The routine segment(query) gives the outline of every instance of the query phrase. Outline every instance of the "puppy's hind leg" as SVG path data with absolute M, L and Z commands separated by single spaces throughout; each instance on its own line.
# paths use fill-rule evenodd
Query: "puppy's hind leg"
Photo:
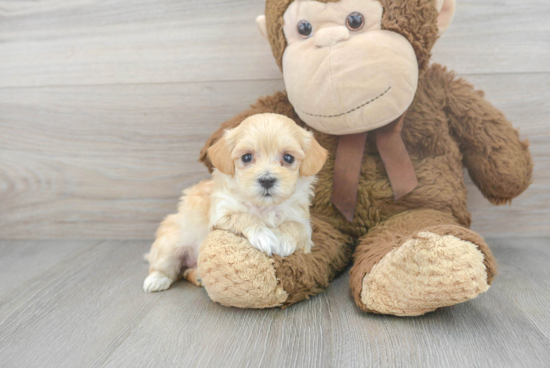
M 150 264 L 150 272 L 144 283 L 143 287 L 146 292 L 160 291 L 168 289 L 172 283 L 178 279 L 182 267 L 196 267 L 200 245 L 209 232 L 209 218 L 210 198 L 213 188 L 212 180 L 201 182 L 185 191 L 178 208 L 178 213 L 167 217 L 161 224 L 157 232 L 157 237 L 149 253 L 146 257 Z
M 189 268 L 184 271 L 183 276 L 186 280 L 190 282 L 199 287 L 203 287 L 202 280 L 198 272 L 198 268 L 196 267 L 192 267 L 194 268 Z
M 144 281 L 143 288 L 145 292 L 163 291 L 169 288 L 173 282 L 177 280 L 182 264 L 183 254 L 185 250 L 181 228 L 181 217 L 178 213 L 167 217 L 161 224 L 157 232 L 157 238 L 153 244 L 150 252 L 146 257 L 150 264 L 149 275 Z

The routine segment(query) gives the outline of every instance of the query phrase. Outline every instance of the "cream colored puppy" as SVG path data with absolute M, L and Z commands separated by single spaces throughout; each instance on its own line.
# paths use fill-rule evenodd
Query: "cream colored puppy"
M 269 255 L 274 253 L 285 257 L 297 251 L 310 252 L 312 247 L 309 207 L 313 192 L 314 176 L 326 162 L 327 153 L 314 138 L 312 133 L 303 129 L 287 117 L 274 114 L 262 114 L 250 117 L 234 129 L 225 131 L 224 137 L 209 149 L 208 155 L 215 168 L 211 180 L 204 181 L 184 191 L 177 214 L 168 216 L 159 227 L 156 239 L 146 259 L 150 262 L 150 272 L 143 285 L 145 292 L 166 290 L 180 275 L 181 270 L 186 279 L 200 286 L 201 281 L 196 268 L 199 249 L 202 242 L 213 229 L 227 230 L 247 238 L 252 246 Z

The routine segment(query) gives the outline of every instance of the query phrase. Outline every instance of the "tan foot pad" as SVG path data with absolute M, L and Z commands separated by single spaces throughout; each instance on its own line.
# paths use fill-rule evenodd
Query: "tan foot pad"
M 487 274 L 483 255 L 476 245 L 470 242 L 462 240 L 452 235 L 440 235 L 426 231 L 418 234 L 407 241 L 400 247 L 393 250 L 380 261 L 363 280 L 361 299 L 368 310 L 376 313 L 409 316 L 421 315 L 439 308 L 454 305 L 472 299 L 489 289 L 487 282 Z
M 211 299 L 223 305 L 244 308 L 271 308 L 281 306 L 287 300 L 288 295 L 283 289 L 275 274 L 274 261 L 265 254 L 250 246 L 247 240 L 226 231 L 217 230 L 211 233 L 202 244 L 199 255 L 198 270 L 202 279 L 202 283 Z

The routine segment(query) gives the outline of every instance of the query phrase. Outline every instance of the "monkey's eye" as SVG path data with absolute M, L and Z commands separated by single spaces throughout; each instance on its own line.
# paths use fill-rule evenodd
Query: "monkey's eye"
M 241 158 L 244 163 L 250 163 L 253 159 L 253 158 L 252 154 L 246 154 L 241 157 L 243 158 Z
M 283 158 L 284 161 L 288 164 L 292 164 L 295 160 L 295 159 L 292 155 L 288 154 L 285 154 Z
M 362 14 L 357 12 L 354 12 L 347 16 L 346 24 L 349 29 L 353 31 L 357 31 L 363 28 L 365 22 Z
M 297 27 L 298 33 L 304 38 L 308 38 L 312 33 L 313 28 L 311 24 L 306 20 L 302 20 L 298 23 Z

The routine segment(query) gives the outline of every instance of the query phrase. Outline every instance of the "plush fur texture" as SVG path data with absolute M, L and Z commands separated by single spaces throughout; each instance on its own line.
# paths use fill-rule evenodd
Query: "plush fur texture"
M 484 269 L 487 285 L 491 284 L 496 274 L 496 262 L 490 250 L 481 236 L 459 224 L 457 220 L 451 214 L 429 209 L 407 211 L 394 216 L 370 230 L 367 234 L 359 239 L 359 244 L 354 255 L 354 265 L 351 270 L 351 278 L 350 285 L 353 297 L 360 308 L 370 312 L 381 312 L 371 309 L 363 303 L 365 288 L 365 280 L 373 268 L 386 254 L 399 248 L 406 242 L 417 238 L 419 233 L 426 232 L 443 236 L 449 235 L 475 245 L 483 257 L 476 267 Z M 462 285 L 464 291 L 476 295 L 477 285 L 473 282 L 471 291 Z M 414 314 L 415 308 L 411 306 L 407 310 Z M 415 262 L 411 252 L 411 262 Z M 425 310 L 417 305 L 418 310 Z M 400 315 L 406 314 L 401 310 Z M 446 260 L 441 260 L 444 265 Z M 436 266 L 433 261 L 432 267 Z
M 517 132 L 500 112 L 489 104 L 483 97 L 483 93 L 474 90 L 472 86 L 439 65 L 435 64 L 420 78 L 418 91 L 405 120 L 402 135 L 416 170 L 420 184 L 416 190 L 401 201 L 394 202 L 390 185 L 372 135 L 368 138 L 363 161 L 357 214 L 353 224 L 348 223 L 330 203 L 332 188 L 332 174 L 338 137 L 316 132 L 315 136 L 320 144 L 330 153 L 327 162 L 317 176 L 318 180 L 312 211 L 319 214 L 337 228 L 358 238 L 366 233 L 368 229 L 398 213 L 417 208 L 433 209 L 451 214 L 461 225 L 469 227 L 471 220 L 466 203 L 466 190 L 462 169 L 464 164 L 485 197 L 495 204 L 507 203 L 524 191 L 530 184 L 533 165 L 526 141 L 520 141 Z M 209 138 L 201 152 L 201 161 L 212 168 L 206 156 L 206 149 L 221 137 L 223 130 L 237 125 L 248 116 L 260 113 L 271 112 L 286 115 L 302 126 L 307 127 L 299 118 L 283 92 L 279 92 L 272 96 L 261 99 L 247 111 L 226 122 Z
M 247 116 L 268 112 L 282 114 L 294 120 L 299 125 L 314 131 L 316 139 L 329 153 L 327 162 L 319 174 L 311 209 L 312 220 L 325 222 L 326 226 L 313 226 L 314 251 L 310 254 L 298 254 L 282 259 L 273 256 L 276 277 L 288 296 L 283 303 L 287 305 L 323 290 L 331 278 L 345 267 L 352 243 L 356 245 L 350 284 L 352 294 L 358 307 L 369 312 L 414 315 L 449 305 L 449 299 L 458 302 L 474 297 L 486 289 L 480 279 L 481 269 L 488 287 L 496 273 L 496 262 L 484 240 L 469 228 L 471 220 L 467 207 L 463 167 L 467 168 L 474 182 L 488 200 L 495 204 L 508 203 L 530 185 L 533 165 L 526 141 L 520 141 L 518 133 L 503 115 L 483 98 L 483 94 L 438 64 L 429 66 L 431 48 L 438 37 L 437 12 L 433 0 L 380 0 L 385 8 L 383 28 L 400 33 L 412 43 L 418 58 L 421 73 L 417 92 L 405 118 L 402 136 L 416 171 L 419 185 L 413 192 L 396 202 L 372 133 L 367 140 L 362 164 L 357 207 L 353 223 L 349 223 L 331 203 L 333 171 L 338 137 L 318 132 L 309 127 L 297 116 L 284 91 L 261 99 L 248 110 L 226 122 L 210 137 L 201 153 L 201 161 L 211 169 L 206 153 L 208 148 L 222 137 L 223 130 L 239 125 Z M 460 276 L 461 291 L 442 299 L 428 297 L 436 282 L 428 281 L 425 288 L 418 288 L 422 278 L 413 278 L 419 300 L 426 299 L 426 305 L 415 304 L 409 313 L 387 308 L 387 303 L 364 304 L 368 300 L 384 300 L 383 292 L 373 294 L 368 285 L 364 288 L 366 278 L 376 265 L 381 265 L 376 272 L 391 279 L 398 268 L 392 268 L 392 261 L 381 261 L 391 252 L 406 243 L 412 244 L 425 232 L 436 235 L 424 239 L 427 259 L 433 260 L 432 266 L 444 269 L 449 257 L 434 257 L 437 253 L 459 247 L 468 255 L 461 264 L 479 271 L 470 279 Z M 282 30 L 282 15 L 292 0 L 268 0 L 266 6 L 267 34 L 279 67 L 287 43 Z M 402 253 L 402 259 L 414 259 L 414 246 Z M 227 265 L 224 273 L 229 274 L 233 265 Z
M 256 249 L 251 247 L 246 239 L 226 231 L 217 230 L 211 233 L 204 241 L 200 250 L 198 270 L 210 298 L 214 301 L 223 305 L 244 308 L 270 308 L 281 306 L 288 299 L 288 295 L 276 278 L 274 266 L 274 260 Z
M 449 306 L 469 300 L 488 290 L 486 269 L 483 262 L 485 256 L 473 243 L 465 241 L 452 235 L 439 235 L 426 230 L 412 237 L 401 246 L 390 251 L 364 278 L 361 293 L 361 303 L 370 311 L 401 316 L 412 316 L 421 315 L 445 306 Z
M 363 161 L 357 212 L 353 223 L 349 223 L 330 202 L 332 190 L 332 174 L 338 137 L 315 132 L 316 138 L 329 153 L 329 159 L 319 174 L 311 210 L 312 218 L 325 221 L 334 228 L 331 239 L 359 239 L 355 254 L 355 264 L 351 272 L 351 289 L 358 306 L 367 311 L 360 298 L 364 276 L 393 248 L 402 244 L 415 233 L 437 225 L 452 225 L 463 230 L 457 237 L 477 244 L 485 255 L 489 285 L 496 272 L 496 262 L 480 235 L 466 231 L 471 221 L 466 202 L 466 190 L 462 168 L 464 164 L 486 198 L 496 204 L 506 203 L 524 191 L 530 184 L 533 164 L 528 149 L 528 143 L 520 141 L 517 133 L 501 113 L 484 100 L 482 94 L 441 66 L 434 64 L 421 78 L 418 91 L 404 123 L 403 137 L 419 179 L 419 187 L 401 201 L 394 202 L 391 188 L 372 136 L 368 138 Z M 302 126 L 306 126 L 299 118 L 282 91 L 272 96 L 261 99 L 247 111 L 226 122 L 210 137 L 201 153 L 201 161 L 212 169 L 205 150 L 222 136 L 223 130 L 237 125 L 248 116 L 260 113 L 271 112 L 286 115 Z M 278 278 L 290 296 L 288 301 L 298 301 L 323 289 L 320 283 L 308 290 L 298 286 L 300 282 L 294 276 L 284 273 Z M 301 258 L 291 256 L 284 260 L 288 269 L 309 269 Z M 325 264 L 318 264 L 311 273 L 333 275 L 334 271 Z M 362 238 L 368 233 L 372 239 L 382 232 L 386 234 L 373 243 Z M 402 225 L 401 216 L 410 216 L 411 225 Z M 339 243 L 339 257 L 344 257 L 349 251 L 343 251 L 344 243 Z M 298 289 L 305 290 L 297 294 L 292 294 Z M 410 212 L 421 209 L 422 214 Z M 363 260 L 363 252 L 369 260 Z M 314 227 L 313 237 L 317 237 Z
M 245 238 L 240 238 L 229 232 L 215 231 L 208 236 L 201 247 L 199 259 L 199 271 L 204 285 L 211 299 L 224 305 L 242 308 L 256 308 L 285 307 L 323 291 L 335 277 L 339 273 L 348 265 L 351 254 L 351 238 L 344 235 L 325 222 L 312 217 L 313 237 L 314 246 L 309 254 L 297 252 L 287 257 L 274 256 L 270 258 L 250 246 Z
M 312 217 L 313 239 L 314 247 L 311 254 L 306 254 L 298 252 L 289 257 L 274 256 L 274 265 L 277 278 L 290 297 L 283 303 L 285 307 L 316 294 L 327 288 L 329 284 L 350 262 L 352 238 L 343 234 L 329 224 L 315 217 Z

